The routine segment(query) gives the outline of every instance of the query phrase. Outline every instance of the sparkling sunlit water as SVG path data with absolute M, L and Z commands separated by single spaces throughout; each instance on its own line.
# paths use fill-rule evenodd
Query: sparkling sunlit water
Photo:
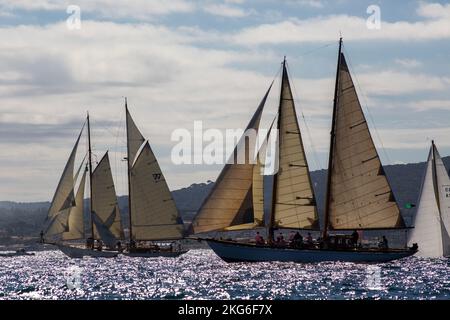
M 374 265 L 343 263 L 298 264 L 290 263 L 244 263 L 228 264 L 222 261 L 211 250 L 192 250 L 186 254 L 176 259 L 162 258 L 130 258 L 121 256 L 114 259 L 96 258 L 70 259 L 57 251 L 48 251 L 36 252 L 36 256 L 26 256 L 11 258 L 0 258 L 0 299 L 266 299 L 360 299 L 364 298 L 379 299 L 450 299 L 450 259 L 421 259 L 414 257 L 389 263 Z

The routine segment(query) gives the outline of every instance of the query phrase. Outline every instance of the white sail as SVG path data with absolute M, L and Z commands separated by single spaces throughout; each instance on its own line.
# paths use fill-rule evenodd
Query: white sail
M 108 152 L 107 151 L 92 174 L 92 211 L 96 216 L 116 239 L 123 239 L 123 234 L 120 212 L 119 208 L 114 184 L 111 169 Z M 97 239 L 102 238 L 97 229 L 97 224 L 94 224 L 94 238 Z
M 133 239 L 138 240 L 162 240 L 179 239 L 183 237 L 183 225 L 174 201 L 163 174 L 148 142 L 146 142 L 140 153 L 135 161 L 130 173 L 130 191 L 132 234 Z
M 436 147 L 433 142 L 435 159 L 436 181 L 436 186 L 438 189 L 439 201 L 439 205 L 441 221 L 441 226 L 443 247 L 442 256 L 450 256 L 450 190 L 450 179 L 448 173 L 442 160 Z
M 128 155 L 128 159 L 129 167 L 132 167 L 135 160 L 137 154 L 140 148 L 145 141 L 143 136 L 137 127 L 132 118 L 126 106 L 126 121 L 127 133 Z
M 288 77 L 287 70 L 284 63 L 283 70 L 282 83 L 278 116 L 279 142 L 279 168 L 277 173 L 274 178 L 274 183 L 273 216 L 273 227 L 282 228 L 318 228 L 318 218 L 316 204 L 311 181 L 306 157 L 296 113 L 294 101 Z
M 374 144 L 355 89 L 344 55 L 341 52 L 338 78 L 337 103 L 335 113 L 334 148 L 329 152 L 332 152 L 331 183 L 329 187 L 329 209 L 327 213 L 329 218 L 329 228 L 335 230 L 344 229 L 395 228 L 404 227 L 404 223 L 392 191 L 390 187 Z
M 239 164 L 229 160 L 222 170 L 215 183 L 213 188 L 203 203 L 194 219 L 191 227 L 195 233 L 207 232 L 217 230 L 230 230 L 245 229 L 254 227 L 255 217 L 253 195 L 261 199 L 262 178 L 256 178 L 255 165 L 246 159 L 245 163 Z M 258 130 L 260 119 L 268 95 L 272 86 L 271 84 L 259 105 L 255 113 L 247 126 L 246 130 Z M 240 154 L 251 155 L 250 150 L 256 150 L 255 145 L 251 145 L 252 141 L 245 143 L 245 135 L 239 141 L 231 157 L 236 157 Z M 256 219 L 262 218 L 261 206 L 257 204 Z M 255 191 L 252 187 L 255 178 Z
M 425 257 L 441 257 L 443 248 L 442 243 L 442 237 L 440 215 L 434 187 L 432 150 L 430 150 L 425 173 L 422 183 L 421 191 L 419 199 L 419 203 L 417 209 L 414 222 L 414 228 L 410 230 L 408 244 L 410 245 L 417 243 L 419 247 L 417 255 Z
M 74 197 L 74 167 L 77 150 L 80 138 L 82 134 L 84 127 L 84 125 L 78 137 L 66 164 L 59 182 L 52 200 L 48 213 L 48 221 L 52 219 L 59 212 L 72 207 L 75 200 Z

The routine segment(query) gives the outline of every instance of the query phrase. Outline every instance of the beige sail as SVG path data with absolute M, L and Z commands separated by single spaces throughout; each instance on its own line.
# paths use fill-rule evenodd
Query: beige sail
M 279 140 L 279 167 L 278 172 L 274 177 L 274 195 L 272 211 L 274 228 L 300 228 L 313 229 L 318 228 L 318 218 L 316 204 L 310 177 L 308 166 L 301 135 L 296 113 L 294 101 L 285 64 L 283 70 L 282 83 L 278 116 Z
M 146 142 L 132 168 L 130 177 L 131 217 L 133 239 L 138 240 L 162 240 L 179 239 L 183 237 L 183 225 L 170 191 L 156 159 L 152 151 L 148 142 Z
M 45 233 L 45 238 L 58 238 L 61 240 L 69 240 L 82 239 L 84 235 L 83 213 L 84 207 L 84 193 L 86 174 L 86 170 L 82 177 L 75 201 L 74 200 L 73 206 L 61 210 L 54 215 Z
M 222 170 L 213 188 L 203 203 L 191 226 L 194 233 L 199 233 L 217 230 L 235 230 L 246 229 L 254 227 L 255 218 L 261 217 L 261 222 L 263 213 L 257 203 L 257 211 L 255 217 L 253 196 L 261 197 L 257 194 L 262 193 L 262 176 L 255 181 L 255 195 L 252 187 L 256 173 L 254 164 L 247 161 L 243 164 L 239 164 L 229 160 Z M 272 84 L 267 91 L 246 129 L 258 129 L 265 102 L 272 86 Z M 250 143 L 245 143 L 245 136 L 243 136 L 237 144 L 231 157 L 235 157 L 239 154 L 249 155 L 252 147 L 255 151 L 255 145 L 250 146 Z
M 72 150 L 61 177 L 56 190 L 49 209 L 47 219 L 50 220 L 58 213 L 63 210 L 67 209 L 73 206 L 74 198 L 74 167 L 77 150 L 79 142 L 84 126 L 83 127 L 80 133 Z
M 82 177 L 77 193 L 75 201 L 75 206 L 71 208 L 69 213 L 67 225 L 68 226 L 67 231 L 62 234 L 62 240 L 75 240 L 84 238 L 84 194 L 85 190 L 86 174 L 87 170 L 85 170 Z
M 120 212 L 119 208 L 109 160 L 108 151 L 101 160 L 92 174 L 92 210 L 97 216 L 103 224 L 111 233 L 116 239 L 122 239 L 123 235 Z M 95 239 L 101 239 L 100 235 L 94 223 L 94 235 Z
M 329 188 L 329 228 L 336 229 L 398 228 L 405 225 L 385 174 L 366 121 L 348 68 L 343 54 L 341 52 L 338 79 L 337 101 L 335 115 L 335 137 L 332 155 L 331 182 Z
M 145 141 L 145 140 L 141 133 L 134 122 L 126 106 L 126 120 L 127 132 L 128 154 L 128 159 L 129 167 L 132 167 L 136 157 L 137 153 L 142 145 Z

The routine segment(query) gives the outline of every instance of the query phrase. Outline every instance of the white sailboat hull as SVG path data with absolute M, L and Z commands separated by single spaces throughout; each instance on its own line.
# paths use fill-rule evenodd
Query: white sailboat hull
M 63 252 L 63 253 L 71 258 L 95 257 L 112 258 L 117 256 L 119 252 L 109 251 L 100 251 L 88 249 L 69 246 L 64 245 L 60 244 L 55 245 L 59 248 L 59 250 Z
M 378 263 L 387 262 L 407 257 L 415 254 L 418 250 L 408 249 L 399 249 L 377 250 L 362 249 L 336 250 L 308 249 L 280 248 L 265 246 L 258 246 L 250 244 L 208 239 L 207 242 L 211 249 L 223 260 L 227 262 L 260 262 L 277 261 L 286 262 L 309 263 L 332 261 L 350 262 L 359 263 Z

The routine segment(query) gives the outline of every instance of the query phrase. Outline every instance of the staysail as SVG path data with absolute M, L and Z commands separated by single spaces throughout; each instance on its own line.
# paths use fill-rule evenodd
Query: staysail
M 334 230 L 343 229 L 399 228 L 404 227 L 404 223 L 391 188 L 385 174 L 366 121 L 343 53 L 339 52 L 339 57 L 335 101 L 333 124 L 330 153 L 328 192 L 327 196 L 326 215 L 327 227 Z
M 449 187 L 450 183 L 447 172 L 440 167 L 442 161 L 433 143 L 430 150 L 427 162 L 425 174 L 423 178 L 418 207 L 416 213 L 413 225 L 415 227 L 410 231 L 408 242 L 410 246 L 417 242 L 419 246 L 418 256 L 435 258 L 450 254 L 450 246 L 448 230 L 445 226 L 443 219 L 446 213 L 448 214 L 449 200 L 445 200 L 446 197 L 442 198 L 439 189 L 444 191 Z M 444 204 L 440 201 L 444 199 Z
M 84 211 L 84 194 L 86 178 L 86 171 L 85 169 L 75 199 L 71 206 L 60 211 L 53 216 L 45 233 L 45 237 L 50 238 L 54 238 L 62 240 L 76 240 L 84 238 L 84 221 L 83 217 Z
M 317 209 L 304 148 L 296 113 L 294 101 L 289 81 L 286 65 L 286 61 L 284 61 L 278 118 L 279 140 L 279 152 L 278 156 L 279 164 L 278 172 L 274 176 L 274 186 L 272 204 L 272 223 L 271 228 L 293 228 L 318 229 L 318 218 Z
M 107 151 L 95 169 L 92 174 L 92 213 L 96 218 L 95 222 L 102 222 L 103 226 L 117 239 L 123 239 L 123 232 L 121 222 L 121 218 L 114 184 L 111 169 L 108 152 Z M 102 235 L 99 231 L 96 223 L 94 223 L 94 239 L 103 239 Z
M 252 143 L 251 139 L 246 144 L 246 136 L 243 135 L 231 155 L 232 159 L 236 159 L 237 155 L 244 154 L 246 155 L 245 163 L 240 164 L 235 161 L 228 161 L 222 170 L 213 188 L 203 203 L 192 224 L 192 228 L 195 233 L 199 233 L 225 229 L 234 226 L 238 229 L 247 228 L 251 228 L 255 226 L 254 222 L 260 217 L 261 224 L 263 219 L 263 213 L 259 204 L 257 207 L 256 217 L 254 210 L 254 196 L 261 198 L 262 192 L 262 175 L 259 179 L 255 176 L 258 174 L 256 166 L 247 159 L 247 155 L 251 154 L 251 150 L 255 150 L 256 145 L 249 145 Z M 257 132 L 263 109 L 268 95 L 272 86 L 271 85 L 264 96 L 248 125 L 245 131 L 253 129 Z M 251 186 L 256 183 L 254 191 Z

